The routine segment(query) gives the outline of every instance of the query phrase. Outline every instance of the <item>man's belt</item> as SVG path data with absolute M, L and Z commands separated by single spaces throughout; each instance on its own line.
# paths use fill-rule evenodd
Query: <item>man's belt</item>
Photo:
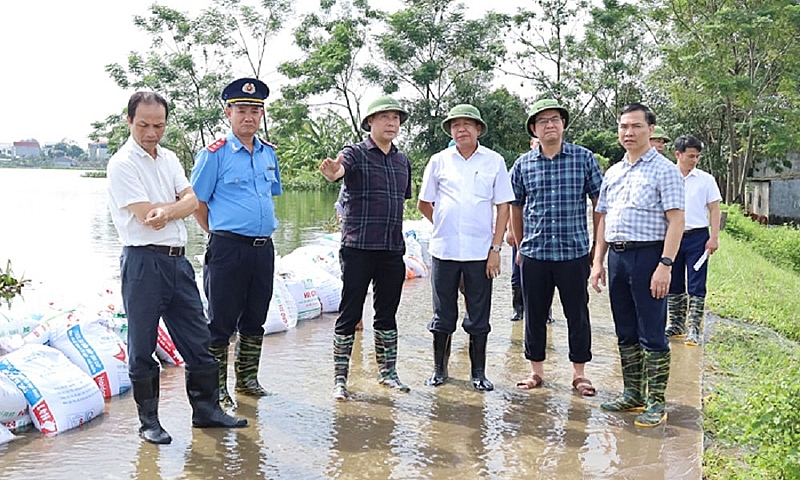
M 185 256 L 185 247 L 181 246 L 152 245 L 146 245 L 143 247 L 153 251 L 171 256 Z
M 623 241 L 619 242 L 610 242 L 610 248 L 617 252 L 621 252 L 648 247 L 663 245 L 663 241 Z
M 691 229 L 684 231 L 683 236 L 688 236 L 696 234 L 703 232 L 708 232 L 708 227 L 702 227 L 698 228 Z
M 211 234 L 237 241 L 241 243 L 248 244 L 255 247 L 260 247 L 265 245 L 271 241 L 271 237 L 268 236 L 264 237 L 254 237 L 246 236 L 231 232 L 227 231 L 212 231 Z

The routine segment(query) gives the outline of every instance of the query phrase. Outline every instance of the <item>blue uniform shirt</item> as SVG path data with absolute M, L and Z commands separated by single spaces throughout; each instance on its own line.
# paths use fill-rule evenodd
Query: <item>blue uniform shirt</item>
M 229 231 L 242 235 L 256 237 L 271 236 L 276 229 L 279 223 L 274 214 L 273 196 L 281 195 L 282 191 L 279 169 L 275 152 L 273 147 L 261 141 L 256 136 L 252 155 L 233 133 L 229 132 L 223 145 L 218 148 L 206 147 L 196 155 L 194 167 L 191 174 L 191 183 L 198 199 L 208 204 L 209 213 L 208 218 L 210 231 Z

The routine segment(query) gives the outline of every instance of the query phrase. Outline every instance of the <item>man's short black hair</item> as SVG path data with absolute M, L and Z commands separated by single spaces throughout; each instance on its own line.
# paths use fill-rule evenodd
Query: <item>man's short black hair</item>
M 675 150 L 683 153 L 689 148 L 695 148 L 699 152 L 701 152 L 703 148 L 703 142 L 696 137 L 692 135 L 684 135 L 677 138 L 674 142 Z
M 622 109 L 618 118 L 619 119 L 623 114 L 631 112 L 640 111 L 644 112 L 646 120 L 648 125 L 656 125 L 656 117 L 654 113 L 651 109 L 644 105 L 639 103 L 634 102 L 625 105 Z
M 127 115 L 129 119 L 133 120 L 138 107 L 140 103 L 149 104 L 161 104 L 165 109 L 165 119 L 167 119 L 169 114 L 169 107 L 167 101 L 162 96 L 155 92 L 147 91 L 141 91 L 133 94 L 130 98 L 128 104 Z

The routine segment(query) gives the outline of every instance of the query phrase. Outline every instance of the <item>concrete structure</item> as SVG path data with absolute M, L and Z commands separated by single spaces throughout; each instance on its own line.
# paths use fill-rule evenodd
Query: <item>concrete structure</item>
M 103 140 L 96 142 L 92 142 L 88 144 L 88 156 L 90 161 L 101 161 L 109 159 L 108 148 L 108 141 Z
M 33 140 L 31 141 L 19 141 L 13 143 L 14 155 L 18 157 L 31 157 L 38 158 L 41 154 L 41 150 L 40 145 L 37 141 Z
M 766 165 L 762 165 L 754 169 L 753 175 L 749 180 L 746 188 L 745 201 L 745 209 L 747 213 L 761 222 L 771 224 L 780 224 L 787 223 L 800 224 L 800 152 L 790 152 L 787 156 L 787 160 L 792 166 L 780 170 Z

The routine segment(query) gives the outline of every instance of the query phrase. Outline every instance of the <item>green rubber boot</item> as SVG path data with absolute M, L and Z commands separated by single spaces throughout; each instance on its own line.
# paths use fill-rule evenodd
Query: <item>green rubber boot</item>
M 688 295 L 684 294 L 667 294 L 668 316 L 669 324 L 665 331 L 666 337 L 682 338 L 686 337 L 686 328 L 687 306 Z
M 410 387 L 404 384 L 400 381 L 396 371 L 398 331 L 395 329 L 391 330 L 374 330 L 374 336 L 376 359 L 379 369 L 378 383 L 389 388 L 396 389 L 401 392 L 406 393 L 410 392 Z
M 647 400 L 644 412 L 637 416 L 633 424 L 639 427 L 651 428 L 665 423 L 667 417 L 665 397 L 665 391 L 667 387 L 670 369 L 671 351 L 664 352 L 645 352 L 645 366 L 647 381 Z
M 243 335 L 239 334 L 239 345 L 235 363 L 236 379 L 236 383 L 235 392 L 250 396 L 259 397 L 270 395 L 270 393 L 261 386 L 258 381 L 258 372 L 263 340 L 263 335 Z
M 614 400 L 611 402 L 601 404 L 602 409 L 613 412 L 642 411 L 645 405 L 645 371 L 644 352 L 640 344 L 634 345 L 619 345 L 620 357 L 621 362 L 624 388 L 622 393 Z
M 223 408 L 235 408 L 236 405 L 228 391 L 227 384 L 228 362 L 228 353 L 229 349 L 228 345 L 220 346 L 210 345 L 209 350 L 210 352 L 219 363 L 219 402 Z
M 704 297 L 689 296 L 689 307 L 688 332 L 684 342 L 687 346 L 696 346 L 701 343 L 702 331 L 702 325 L 704 317 Z
M 346 387 L 349 370 L 349 365 L 352 353 L 355 334 L 345 335 L 334 334 L 333 354 L 334 366 L 334 388 L 332 394 L 334 399 L 338 401 L 346 401 L 351 397 Z

